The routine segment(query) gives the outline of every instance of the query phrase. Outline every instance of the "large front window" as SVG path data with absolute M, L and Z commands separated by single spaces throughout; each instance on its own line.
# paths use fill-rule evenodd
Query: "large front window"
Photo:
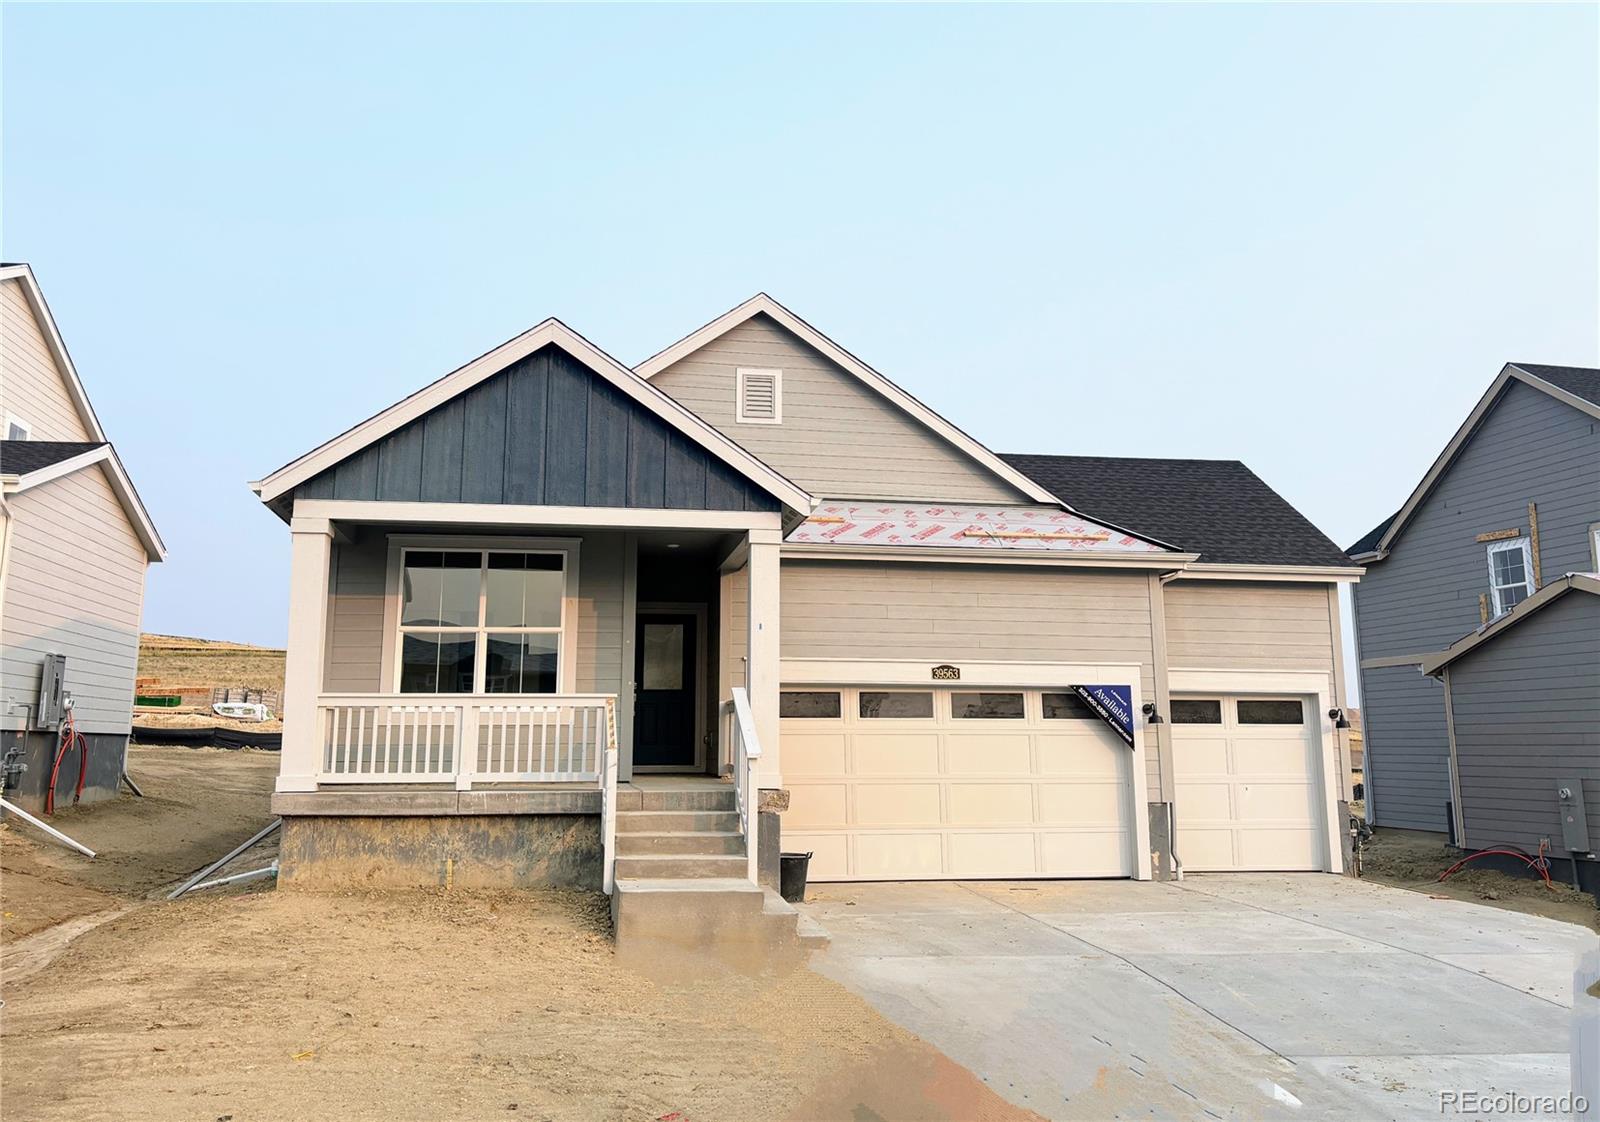
M 563 553 L 490 550 L 405 550 L 403 555 L 400 622 L 400 691 L 404 693 L 557 693 L 565 586 Z

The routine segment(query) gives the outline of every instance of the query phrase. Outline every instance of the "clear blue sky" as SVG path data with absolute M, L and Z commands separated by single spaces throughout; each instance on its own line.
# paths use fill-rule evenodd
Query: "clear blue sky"
M 1597 14 L 1594 6 L 556 7 L 5 6 L 3 257 L 33 263 L 101 415 L 172 549 L 148 582 L 147 629 L 275 644 L 284 636 L 288 535 L 244 484 L 547 315 L 556 314 L 625 361 L 635 362 L 757 290 L 767 290 L 997 450 L 1241 458 L 1343 545 L 1393 511 L 1505 360 L 1598 364 Z

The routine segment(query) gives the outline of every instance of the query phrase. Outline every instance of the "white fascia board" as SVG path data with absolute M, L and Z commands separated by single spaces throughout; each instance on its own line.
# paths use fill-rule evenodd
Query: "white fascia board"
M 808 493 L 555 318 L 550 318 L 463 366 L 262 479 L 249 485 L 265 503 L 276 498 L 550 343 L 556 345 L 647 410 L 795 510 L 809 513 L 817 502 Z
M 152 562 L 162 562 L 166 556 L 166 548 L 131 480 L 112 447 L 107 443 L 70 458 L 15 478 L 15 482 L 6 481 L 5 486 L 6 493 L 22 493 L 95 465 L 103 466 L 112 489 Z
M 14 280 L 19 282 L 74 405 L 89 434 L 89 439 L 98 442 L 107 441 L 106 436 L 64 343 L 41 289 L 29 265 L 23 263 L 0 268 L 0 282 Z
M 994 565 L 1021 565 L 1037 567 L 1113 568 L 1179 570 L 1193 562 L 1198 555 L 1178 553 L 1095 553 L 1073 554 L 1056 551 L 1005 550 L 988 553 L 966 548 L 952 548 L 814 545 L 810 544 L 786 544 L 781 551 L 783 559 L 867 561 L 898 563 L 960 563 Z
M 1176 579 L 1187 580 L 1302 582 L 1355 582 L 1365 573 L 1364 567 L 1224 564 L 1207 564 L 1202 562 L 1186 566 Z
M 1600 407 L 1530 374 L 1513 364 L 1507 363 L 1406 501 L 1378 542 L 1374 553 L 1386 557 L 1395 539 L 1434 488 L 1481 423 L 1511 380 L 1517 380 L 1595 418 L 1600 420 Z
M 867 365 L 765 293 L 758 294 L 636 366 L 635 370 L 646 380 L 758 314 L 766 314 L 837 365 L 985 468 L 1035 501 L 1074 509 L 883 375 Z
M 665 509 L 391 501 L 298 499 L 294 504 L 291 525 L 310 524 L 308 520 L 425 526 L 456 525 L 531 528 L 555 527 L 696 530 L 780 530 L 782 516 L 780 512 L 704 511 Z

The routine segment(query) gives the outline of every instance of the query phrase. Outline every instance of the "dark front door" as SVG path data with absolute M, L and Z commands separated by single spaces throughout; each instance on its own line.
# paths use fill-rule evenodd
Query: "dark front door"
M 636 697 L 634 723 L 634 767 L 693 768 L 696 762 L 697 620 L 694 614 L 639 614 L 636 639 Z

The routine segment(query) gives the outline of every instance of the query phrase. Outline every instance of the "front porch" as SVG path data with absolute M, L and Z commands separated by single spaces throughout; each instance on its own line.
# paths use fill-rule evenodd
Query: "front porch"
M 651 862 L 649 853 L 624 856 L 634 866 L 759 880 L 759 790 L 781 786 L 776 747 L 778 515 L 764 512 L 539 511 L 543 522 L 507 524 L 530 510 L 299 499 L 291 523 L 294 544 L 282 759 L 273 808 L 305 844 L 287 846 L 291 858 L 338 868 L 364 882 L 436 883 L 487 876 L 485 884 L 564 883 L 612 890 L 618 867 L 617 815 L 675 802 L 687 814 L 698 792 L 713 797 L 728 829 L 734 839 L 712 838 L 704 861 Z M 322 875 L 288 868 L 286 882 L 320 880 Z M 432 824 L 399 825 L 399 818 L 432 819 Z M 475 860 L 499 870 L 468 872 Z M 656 840 L 670 851 L 686 842 Z

